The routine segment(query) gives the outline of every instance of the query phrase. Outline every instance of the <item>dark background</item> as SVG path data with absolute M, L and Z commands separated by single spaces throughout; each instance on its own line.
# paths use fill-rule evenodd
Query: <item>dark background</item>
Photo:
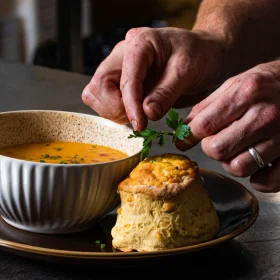
M 200 3 L 200 0 L 143 0 L 139 1 L 123 0 L 113 1 L 99 0 L 10 0 L 0 0 L 0 57 L 19 61 L 28 64 L 32 64 L 92 75 L 100 63 L 111 51 L 118 42 L 124 39 L 127 31 L 132 28 L 145 26 L 154 28 L 167 26 L 180 27 L 191 29 Z M 82 32 L 85 28 L 88 32 Z

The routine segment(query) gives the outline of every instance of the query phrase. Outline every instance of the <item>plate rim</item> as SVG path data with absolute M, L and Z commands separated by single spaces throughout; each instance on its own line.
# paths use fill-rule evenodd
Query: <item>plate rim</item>
M 247 188 L 241 183 L 228 176 L 221 173 L 217 172 L 204 168 L 199 168 L 200 172 L 210 173 L 216 176 L 222 177 L 228 180 L 232 181 L 240 188 L 244 189 L 251 196 L 252 206 L 252 215 L 248 222 L 230 233 L 212 240 L 196 244 L 172 249 L 148 252 L 95 252 L 79 251 L 55 249 L 25 244 L 13 241 L 4 240 L 2 237 L 0 240 L 0 247 L 14 250 L 18 252 L 27 253 L 31 253 L 37 255 L 41 255 L 72 259 L 95 259 L 99 260 L 103 259 L 118 260 L 125 259 L 159 257 L 159 256 L 174 255 L 191 252 L 210 247 L 220 244 L 224 242 L 232 239 L 238 236 L 244 232 L 248 229 L 254 224 L 257 219 L 259 215 L 259 203 L 254 193 Z M 6 222 L 3 220 L 4 224 Z

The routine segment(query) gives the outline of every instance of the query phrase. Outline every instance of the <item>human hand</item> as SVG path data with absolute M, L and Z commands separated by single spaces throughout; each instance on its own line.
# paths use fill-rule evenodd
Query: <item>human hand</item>
M 201 95 L 216 86 L 224 74 L 218 72 L 225 60 L 224 43 L 220 39 L 206 33 L 189 31 L 184 29 L 174 28 L 138 28 L 128 31 L 125 40 L 119 43 L 97 69 L 90 82 L 83 91 L 82 96 L 83 102 L 94 110 L 101 116 L 121 124 L 131 122 L 135 130 L 141 131 L 146 128 L 148 118 L 153 121 L 158 120 L 166 114 L 171 107 L 178 108 L 193 105 L 194 94 Z
M 280 60 L 264 64 L 262 64 L 234 77 L 227 80 L 223 85 L 201 102 L 194 107 L 185 121 L 191 128 L 191 137 L 176 143 L 177 148 L 184 151 L 192 147 L 201 141 L 201 146 L 206 155 L 218 161 L 222 162 L 223 167 L 229 174 L 239 177 L 245 177 L 250 176 L 250 182 L 253 188 L 262 192 L 276 192 L 280 191 L 280 131 L 278 130 L 280 126 Z M 249 147 L 254 147 L 261 156 L 265 164 L 272 163 L 272 167 L 259 168 L 254 159 L 248 151 Z

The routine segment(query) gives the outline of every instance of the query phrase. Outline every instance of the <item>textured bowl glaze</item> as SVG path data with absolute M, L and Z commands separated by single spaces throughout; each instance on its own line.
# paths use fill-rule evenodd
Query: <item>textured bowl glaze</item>
M 128 139 L 128 135 L 132 133 L 132 129 L 127 126 L 117 124 L 97 116 L 62 111 L 30 110 L 28 111 L 17 111 L 0 113 L 0 125 L 1 129 L 0 140 L 0 148 L 17 144 L 53 141 L 68 141 L 92 143 L 111 147 L 128 154 L 127 158 L 111 162 L 92 164 L 52 164 L 27 161 L 0 155 L 0 214 L 7 223 L 17 228 L 33 232 L 54 234 L 75 232 L 84 230 L 92 226 L 94 222 L 118 206 L 120 201 L 117 192 L 117 184 L 125 178 L 134 167 L 139 163 L 143 140 L 139 138 Z

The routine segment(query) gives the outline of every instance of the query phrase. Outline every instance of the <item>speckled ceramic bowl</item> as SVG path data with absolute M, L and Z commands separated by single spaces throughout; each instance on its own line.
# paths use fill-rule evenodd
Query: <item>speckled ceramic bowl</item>
M 57 111 L 35 110 L 37 111 L 17 111 L 0 113 L 0 148 L 17 144 L 56 141 L 68 141 L 92 143 L 108 146 L 128 154 L 127 158 L 110 162 L 94 164 L 51 164 L 26 161 L 0 155 L 0 214 L 7 223 L 17 228 L 33 232 L 54 234 L 75 232 L 84 230 L 92 226 L 94 222 L 119 205 L 119 197 L 116 191 L 118 183 L 139 163 L 142 146 L 142 138 L 127 138 L 132 131 L 128 126 L 122 126 L 97 116 L 69 112 Z

